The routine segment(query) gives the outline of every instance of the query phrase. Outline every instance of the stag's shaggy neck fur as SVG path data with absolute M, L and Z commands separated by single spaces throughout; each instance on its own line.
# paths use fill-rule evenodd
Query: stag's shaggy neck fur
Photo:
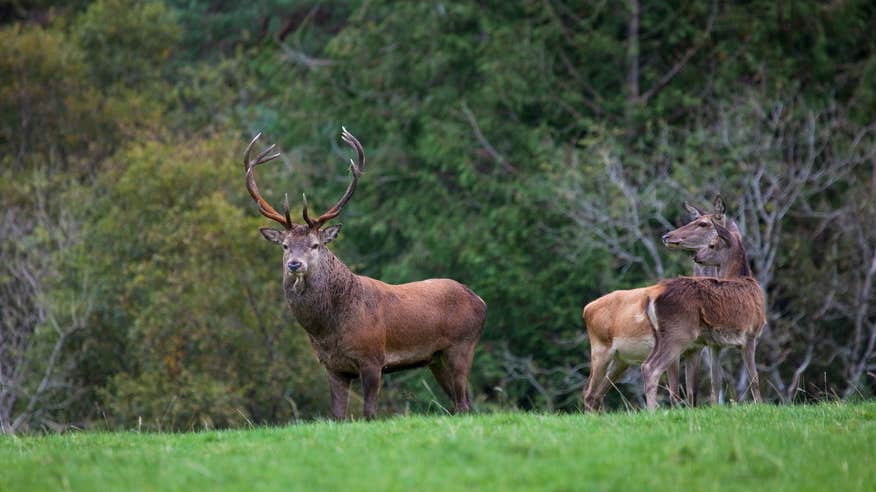
M 354 305 L 349 300 L 361 298 L 362 285 L 358 277 L 325 246 L 319 246 L 323 250 L 314 270 L 301 278 L 285 270 L 284 277 L 284 289 L 289 307 L 297 320 L 310 335 L 319 338 L 327 336 L 340 325 Z

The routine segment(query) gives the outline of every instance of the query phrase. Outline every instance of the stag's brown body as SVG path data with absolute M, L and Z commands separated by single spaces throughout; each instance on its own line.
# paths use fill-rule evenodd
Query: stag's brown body
M 327 369 L 339 375 L 358 378 L 361 367 L 379 367 L 382 373 L 443 362 L 442 357 L 471 359 L 482 330 L 486 314 L 486 306 L 482 299 L 461 283 L 448 279 L 434 279 L 398 285 L 393 285 L 352 273 L 335 255 L 321 258 L 318 268 L 310 274 L 305 287 L 299 291 L 291 274 L 285 274 L 284 285 L 288 305 L 301 326 L 307 331 L 319 360 Z M 463 387 L 466 381 L 459 381 L 458 386 Z
M 323 228 L 324 224 L 337 216 L 352 196 L 364 165 L 364 153 L 358 141 L 344 129 L 343 138 L 357 152 L 358 162 L 351 161 L 352 181 L 340 201 L 326 212 L 313 220 L 309 215 L 305 198 L 302 215 L 306 225 L 291 222 L 287 199 L 283 215 L 278 213 L 261 197 L 253 175 L 253 168 L 280 155 L 267 156 L 273 146 L 250 161 L 250 151 L 258 136 L 254 138 L 244 154 L 247 188 L 263 215 L 282 224 L 285 230 L 266 228 L 259 229 L 265 238 L 283 246 L 283 283 L 288 305 L 301 326 L 306 330 L 318 359 L 326 368 L 330 384 L 333 415 L 340 420 L 346 414 L 350 381 L 358 377 L 362 382 L 365 418 L 373 418 L 376 413 L 376 402 L 383 373 L 414 367 L 428 366 L 442 388 L 450 398 L 456 411 L 463 412 L 470 410 L 471 402 L 467 386 L 475 349 L 483 329 L 486 316 L 486 303 L 466 286 L 450 279 L 434 279 L 399 285 L 392 285 L 364 276 L 354 274 L 326 246 L 339 234 L 340 224 Z

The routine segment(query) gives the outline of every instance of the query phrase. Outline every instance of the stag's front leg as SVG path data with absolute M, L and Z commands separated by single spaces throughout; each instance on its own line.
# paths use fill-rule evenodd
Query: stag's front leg
M 349 388 L 351 382 L 351 378 L 342 374 L 338 374 L 327 370 L 330 388 L 332 413 L 336 420 L 343 420 L 346 414 L 348 403 Z
M 360 375 L 362 386 L 364 401 L 364 406 L 363 415 L 368 420 L 374 420 L 376 413 L 377 399 L 381 383 L 381 377 L 382 367 L 375 365 L 360 367 Z

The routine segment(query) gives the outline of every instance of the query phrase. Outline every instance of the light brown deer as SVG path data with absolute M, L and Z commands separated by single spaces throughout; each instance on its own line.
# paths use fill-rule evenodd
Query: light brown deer
M 591 347 L 591 374 L 583 394 L 584 410 L 599 410 L 605 394 L 609 387 L 622 376 L 631 365 L 639 365 L 646 359 L 654 345 L 651 325 L 645 313 L 651 287 L 614 291 L 587 304 L 582 312 Z M 664 244 L 671 249 L 700 249 L 707 246 L 716 235 L 711 219 L 723 225 L 725 221 L 725 206 L 721 196 L 717 195 L 714 202 L 714 211 L 708 214 L 684 201 L 684 207 L 692 216 L 691 222 L 663 236 Z M 696 404 L 697 373 L 700 357 L 697 353 L 685 358 L 687 401 L 691 406 Z M 667 369 L 667 379 L 671 399 L 675 402 L 679 401 L 678 361 L 674 361 Z M 693 275 L 715 275 L 716 268 L 704 266 L 694 262 Z M 735 222 L 729 220 L 729 227 L 738 233 Z
M 751 276 L 744 248 L 739 237 L 712 219 L 717 236 L 708 246 L 697 252 L 695 261 L 706 266 L 717 266 L 720 278 L 708 277 L 681 277 L 660 282 L 649 291 L 648 316 L 654 330 L 655 347 L 642 365 L 642 370 L 647 408 L 654 410 L 657 404 L 656 397 L 657 384 L 662 373 L 683 354 L 695 352 L 704 346 L 715 347 L 736 346 L 744 349 L 744 360 L 751 382 L 751 391 L 755 402 L 761 401 L 755 358 L 756 341 L 765 324 L 765 301 L 763 292 L 757 281 Z M 720 371 L 712 371 L 713 386 L 720 387 Z
M 309 216 L 306 197 L 302 213 L 305 224 L 292 223 L 287 198 L 284 202 L 284 213 L 280 214 L 260 195 L 253 173 L 255 167 L 276 158 L 279 154 L 270 155 L 273 145 L 250 160 L 250 152 L 261 133 L 251 141 L 244 154 L 247 189 L 264 216 L 283 225 L 283 229 L 261 228 L 262 236 L 283 247 L 283 285 L 288 305 L 299 323 L 306 331 L 319 361 L 326 368 L 330 385 L 332 412 L 337 420 L 345 417 L 351 380 L 361 378 L 364 399 L 364 417 L 374 419 L 382 374 L 414 367 L 428 366 L 439 384 L 451 400 L 455 411 L 466 412 L 472 408 L 467 385 L 475 349 L 483 329 L 486 316 L 486 303 L 465 285 L 449 279 L 433 279 L 399 285 L 391 285 L 368 277 L 355 274 L 325 246 L 338 236 L 341 225 L 323 226 L 338 215 L 353 195 L 364 165 L 364 151 L 357 139 L 344 129 L 341 138 L 356 151 L 358 161 L 351 161 L 352 180 L 339 202 L 315 219 Z

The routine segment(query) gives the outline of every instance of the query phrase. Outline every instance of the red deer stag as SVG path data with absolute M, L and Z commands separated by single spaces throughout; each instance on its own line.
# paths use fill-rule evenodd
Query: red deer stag
M 684 206 L 691 216 L 691 222 L 665 234 L 662 238 L 664 245 L 671 249 L 676 249 L 696 252 L 708 246 L 717 236 L 716 228 L 711 224 L 713 220 L 728 229 L 735 237 L 741 241 L 741 235 L 735 221 L 726 217 L 725 212 L 726 208 L 722 197 L 719 193 L 714 199 L 713 212 L 709 214 L 685 201 Z M 685 360 L 685 385 L 687 402 L 695 406 L 698 402 L 697 390 L 699 366 L 702 356 L 687 356 Z M 720 373 L 720 347 L 711 346 L 703 349 L 702 353 L 709 352 L 710 367 L 713 375 L 711 383 L 711 402 L 716 405 L 719 400 L 720 385 L 715 383 L 714 375 Z M 712 277 L 719 276 L 717 267 L 702 265 L 693 260 L 693 276 L 705 276 Z
M 605 393 L 614 382 L 623 375 L 630 366 L 640 364 L 646 359 L 654 345 L 651 325 L 645 312 L 651 287 L 614 291 L 599 298 L 586 305 L 582 313 L 590 342 L 591 352 L 591 374 L 583 394 L 584 409 L 589 411 L 599 410 Z M 684 207 L 693 216 L 691 222 L 663 236 L 664 244 L 671 248 L 687 249 L 704 247 L 717 235 L 711 221 L 712 217 L 723 224 L 725 220 L 723 200 L 719 194 L 714 201 L 715 210 L 710 215 L 684 201 Z M 696 405 L 696 392 L 690 390 L 697 387 L 698 355 L 685 358 L 687 398 L 689 404 Z M 678 362 L 674 361 L 666 370 L 670 394 L 673 401 L 678 401 Z M 694 276 L 715 275 L 714 267 L 706 267 L 694 262 Z M 731 221 L 729 227 L 738 232 L 735 222 Z M 707 226 L 701 225 L 704 220 Z
M 697 252 L 695 261 L 706 266 L 718 266 L 718 275 L 722 278 L 706 277 L 681 277 L 660 282 L 650 290 L 647 313 L 654 330 L 655 347 L 642 365 L 646 403 L 649 409 L 657 408 L 656 391 L 660 375 L 684 353 L 691 353 L 705 346 L 714 347 L 735 346 L 744 348 L 744 361 L 751 380 L 751 391 L 755 402 L 761 402 L 758 376 L 755 363 L 756 340 L 765 325 L 765 301 L 763 292 L 757 281 L 751 276 L 745 251 L 740 238 L 714 220 L 712 220 L 717 236 L 708 246 Z M 720 372 L 713 371 L 713 385 L 720 387 Z
M 434 279 L 399 285 L 391 285 L 368 277 L 355 274 L 325 246 L 338 236 L 341 224 L 323 227 L 330 220 L 338 216 L 353 194 L 364 166 L 364 151 L 357 139 L 344 129 L 341 138 L 356 151 L 358 161 L 351 161 L 352 180 L 340 201 L 317 218 L 310 218 L 305 197 L 302 214 L 305 224 L 292 223 L 287 198 L 284 202 L 284 213 L 280 214 L 260 195 L 253 173 L 256 166 L 276 158 L 279 154 L 270 155 L 273 145 L 250 160 L 250 151 L 261 134 L 255 136 L 245 151 L 246 186 L 262 215 L 283 225 L 283 229 L 261 228 L 260 232 L 268 240 L 283 247 L 283 285 L 288 305 L 301 326 L 306 330 L 318 359 L 326 368 L 330 386 L 332 411 L 335 418 L 344 419 L 347 408 L 349 387 L 352 379 L 361 378 L 364 400 L 364 417 L 374 419 L 382 374 L 408 368 L 428 366 L 439 384 L 452 401 L 455 411 L 466 412 L 472 408 L 467 386 L 475 348 L 483 329 L 486 316 L 486 303 L 466 286 L 450 279 Z

